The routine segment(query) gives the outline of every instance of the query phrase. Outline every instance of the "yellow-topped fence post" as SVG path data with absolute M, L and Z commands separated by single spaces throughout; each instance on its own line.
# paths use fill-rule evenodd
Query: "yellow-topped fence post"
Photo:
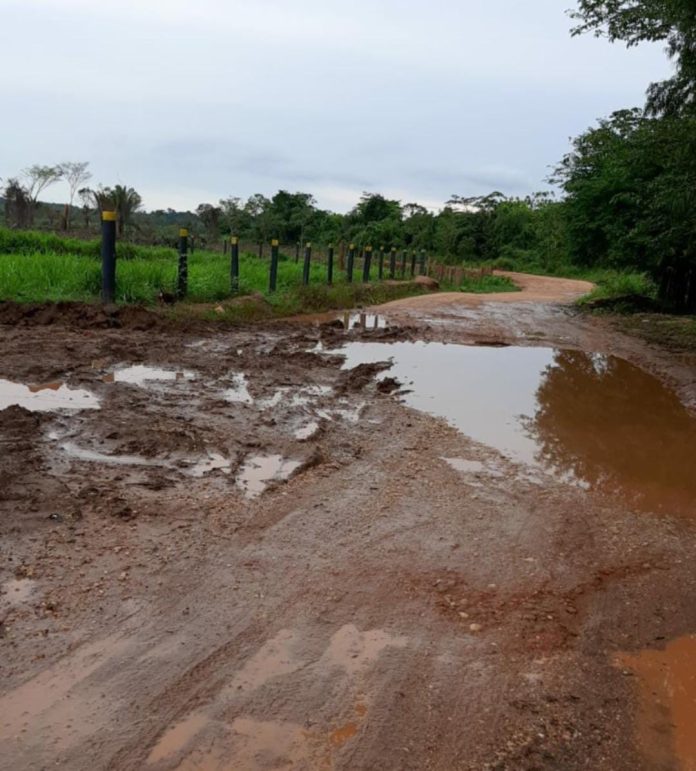
M 270 265 L 269 288 L 269 292 L 275 292 L 277 284 L 278 259 L 279 255 L 279 243 L 278 239 L 273 239 L 271 242 L 271 261 Z
M 188 242 L 189 232 L 187 228 L 181 228 L 179 231 L 179 251 L 178 268 L 177 295 L 178 299 L 182 299 L 186 296 L 188 287 Z
M 305 248 L 304 256 L 303 271 L 302 282 L 305 286 L 309 284 L 310 278 L 311 260 L 312 250 L 312 246 L 311 242 L 307 242 Z
M 230 275 L 231 291 L 233 294 L 239 292 L 239 238 L 236 236 L 230 236 L 230 242 L 231 254 Z
M 365 284 L 370 281 L 371 266 L 372 256 L 372 246 L 369 245 L 364 248 L 363 271 L 363 275 L 362 279 Z
M 109 304 L 113 303 L 115 299 L 116 283 L 116 225 L 117 215 L 115 211 L 103 211 L 101 216 L 102 222 L 101 256 L 102 264 L 102 287 L 101 296 L 103 304 Z

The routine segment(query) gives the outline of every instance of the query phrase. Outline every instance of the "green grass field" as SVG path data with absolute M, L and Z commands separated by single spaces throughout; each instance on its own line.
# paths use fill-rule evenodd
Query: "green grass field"
M 98 242 L 90 242 L 37 233 L 15 232 L 0 228 L 0 299 L 22 302 L 97 301 L 100 295 L 101 273 Z M 277 292 L 271 296 L 268 291 L 270 258 L 244 252 L 240 256 L 240 295 L 263 293 L 277 315 L 332 308 L 351 307 L 357 303 L 380 302 L 422 290 L 406 283 L 398 287 L 377 282 L 377 265 L 372 268 L 372 282 L 367 286 L 361 284 L 362 264 L 355 264 L 354 284 L 348 284 L 336 261 L 333 287 L 326 287 L 326 265 L 318 261 L 312 262 L 309 287 L 302 287 L 302 260 L 298 263 L 281 253 L 278 269 Z M 174 294 L 177 280 L 177 255 L 174 249 L 119 244 L 117 266 L 117 302 L 151 305 L 157 302 L 160 293 Z M 221 253 L 197 251 L 189 255 L 187 304 L 220 302 L 230 297 L 230 260 Z M 443 289 L 479 292 L 513 291 L 517 288 L 508 279 L 492 276 L 466 278 L 461 286 L 442 285 Z

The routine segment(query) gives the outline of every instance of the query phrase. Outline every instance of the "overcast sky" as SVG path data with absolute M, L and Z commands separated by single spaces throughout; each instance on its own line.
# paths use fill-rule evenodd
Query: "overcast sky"
M 0 90 L 3 116 L 0 125 L 0 178 L 14 175 L 31 163 L 90 160 L 95 183 L 133 185 L 144 197 L 146 208 L 190 208 L 231 195 L 272 194 L 280 188 L 314 193 L 321 206 L 345 212 L 365 190 L 438 208 L 451 194 L 471 195 L 498 190 L 514 196 L 542 189 L 550 167 L 569 149 L 568 139 L 613 110 L 642 104 L 646 85 L 670 72 L 662 49 L 653 45 L 629 50 L 591 37 L 571 38 L 566 10 L 572 0 L 151 0 L 0 0 Z M 45 198 L 63 201 L 65 190 L 56 185 Z

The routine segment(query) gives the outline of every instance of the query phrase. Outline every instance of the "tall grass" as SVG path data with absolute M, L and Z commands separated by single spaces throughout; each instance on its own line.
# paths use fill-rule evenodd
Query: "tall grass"
M 101 277 L 100 264 L 97 259 L 83 255 L 46 252 L 16 253 L 0 254 L 0 299 L 38 302 L 65 300 L 90 301 L 99 298 Z M 156 302 L 160 292 L 171 294 L 175 292 L 177 277 L 177 260 L 174 251 L 168 259 L 157 258 L 117 260 L 117 300 L 121 302 L 150 304 Z M 217 253 L 198 251 L 189 256 L 189 273 L 188 300 L 194 302 L 215 302 L 230 296 L 229 258 Z M 240 294 L 268 291 L 269 261 L 244 252 L 240 257 Z M 280 261 L 278 267 L 277 289 L 278 295 L 302 286 L 302 264 L 285 259 Z M 310 283 L 321 284 L 326 282 L 326 266 L 313 262 L 310 272 Z M 338 278 L 338 285 L 345 280 Z
M 0 300 L 14 300 L 28 302 L 61 301 L 93 301 L 99 298 L 101 285 L 100 246 L 98 241 L 84 241 L 41 233 L 15 231 L 0 227 Z M 315 260 L 310 267 L 310 286 L 302 286 L 302 261 L 296 263 L 281 252 L 278 268 L 277 291 L 273 296 L 268 293 L 269 257 L 261 258 L 249 252 L 240 254 L 240 295 L 262 293 L 267 296 L 267 307 L 276 315 L 346 307 L 361 303 L 377 303 L 422 290 L 407 284 L 391 285 L 374 282 L 365 287 L 360 280 L 363 267 L 356 265 L 356 282 L 348 285 L 343 272 L 336 267 L 334 287 L 326 287 L 326 265 Z M 177 274 L 177 250 L 160 247 L 143 247 L 119 242 L 117 266 L 117 301 L 125 303 L 154 304 L 161 294 L 172 295 L 176 292 Z M 230 297 L 230 258 L 217 252 L 196 251 L 189 255 L 187 303 L 216 303 Z M 514 284 L 505 278 L 486 276 L 479 280 L 467 276 L 462 287 L 443 284 L 444 289 L 481 292 L 515 290 Z M 376 264 L 373 268 L 373 279 L 377 273 Z
M 21 231 L 0 227 L 0 254 L 22 254 L 26 255 L 45 254 L 82 256 L 96 258 L 100 256 L 100 240 L 85 240 L 52 234 L 33 231 Z M 119 241 L 117 245 L 117 256 L 122 259 L 170 259 L 177 253 L 173 248 L 141 246 Z

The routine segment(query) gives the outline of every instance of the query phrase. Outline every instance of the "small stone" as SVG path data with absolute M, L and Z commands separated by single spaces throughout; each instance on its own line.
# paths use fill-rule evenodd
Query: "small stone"
M 476 623 L 472 623 L 471 625 L 470 623 L 469 630 L 472 632 L 477 632 L 481 631 L 482 627 L 481 625 Z
M 460 612 L 459 615 L 461 618 L 465 619 L 469 618 L 469 614 L 465 612 Z

